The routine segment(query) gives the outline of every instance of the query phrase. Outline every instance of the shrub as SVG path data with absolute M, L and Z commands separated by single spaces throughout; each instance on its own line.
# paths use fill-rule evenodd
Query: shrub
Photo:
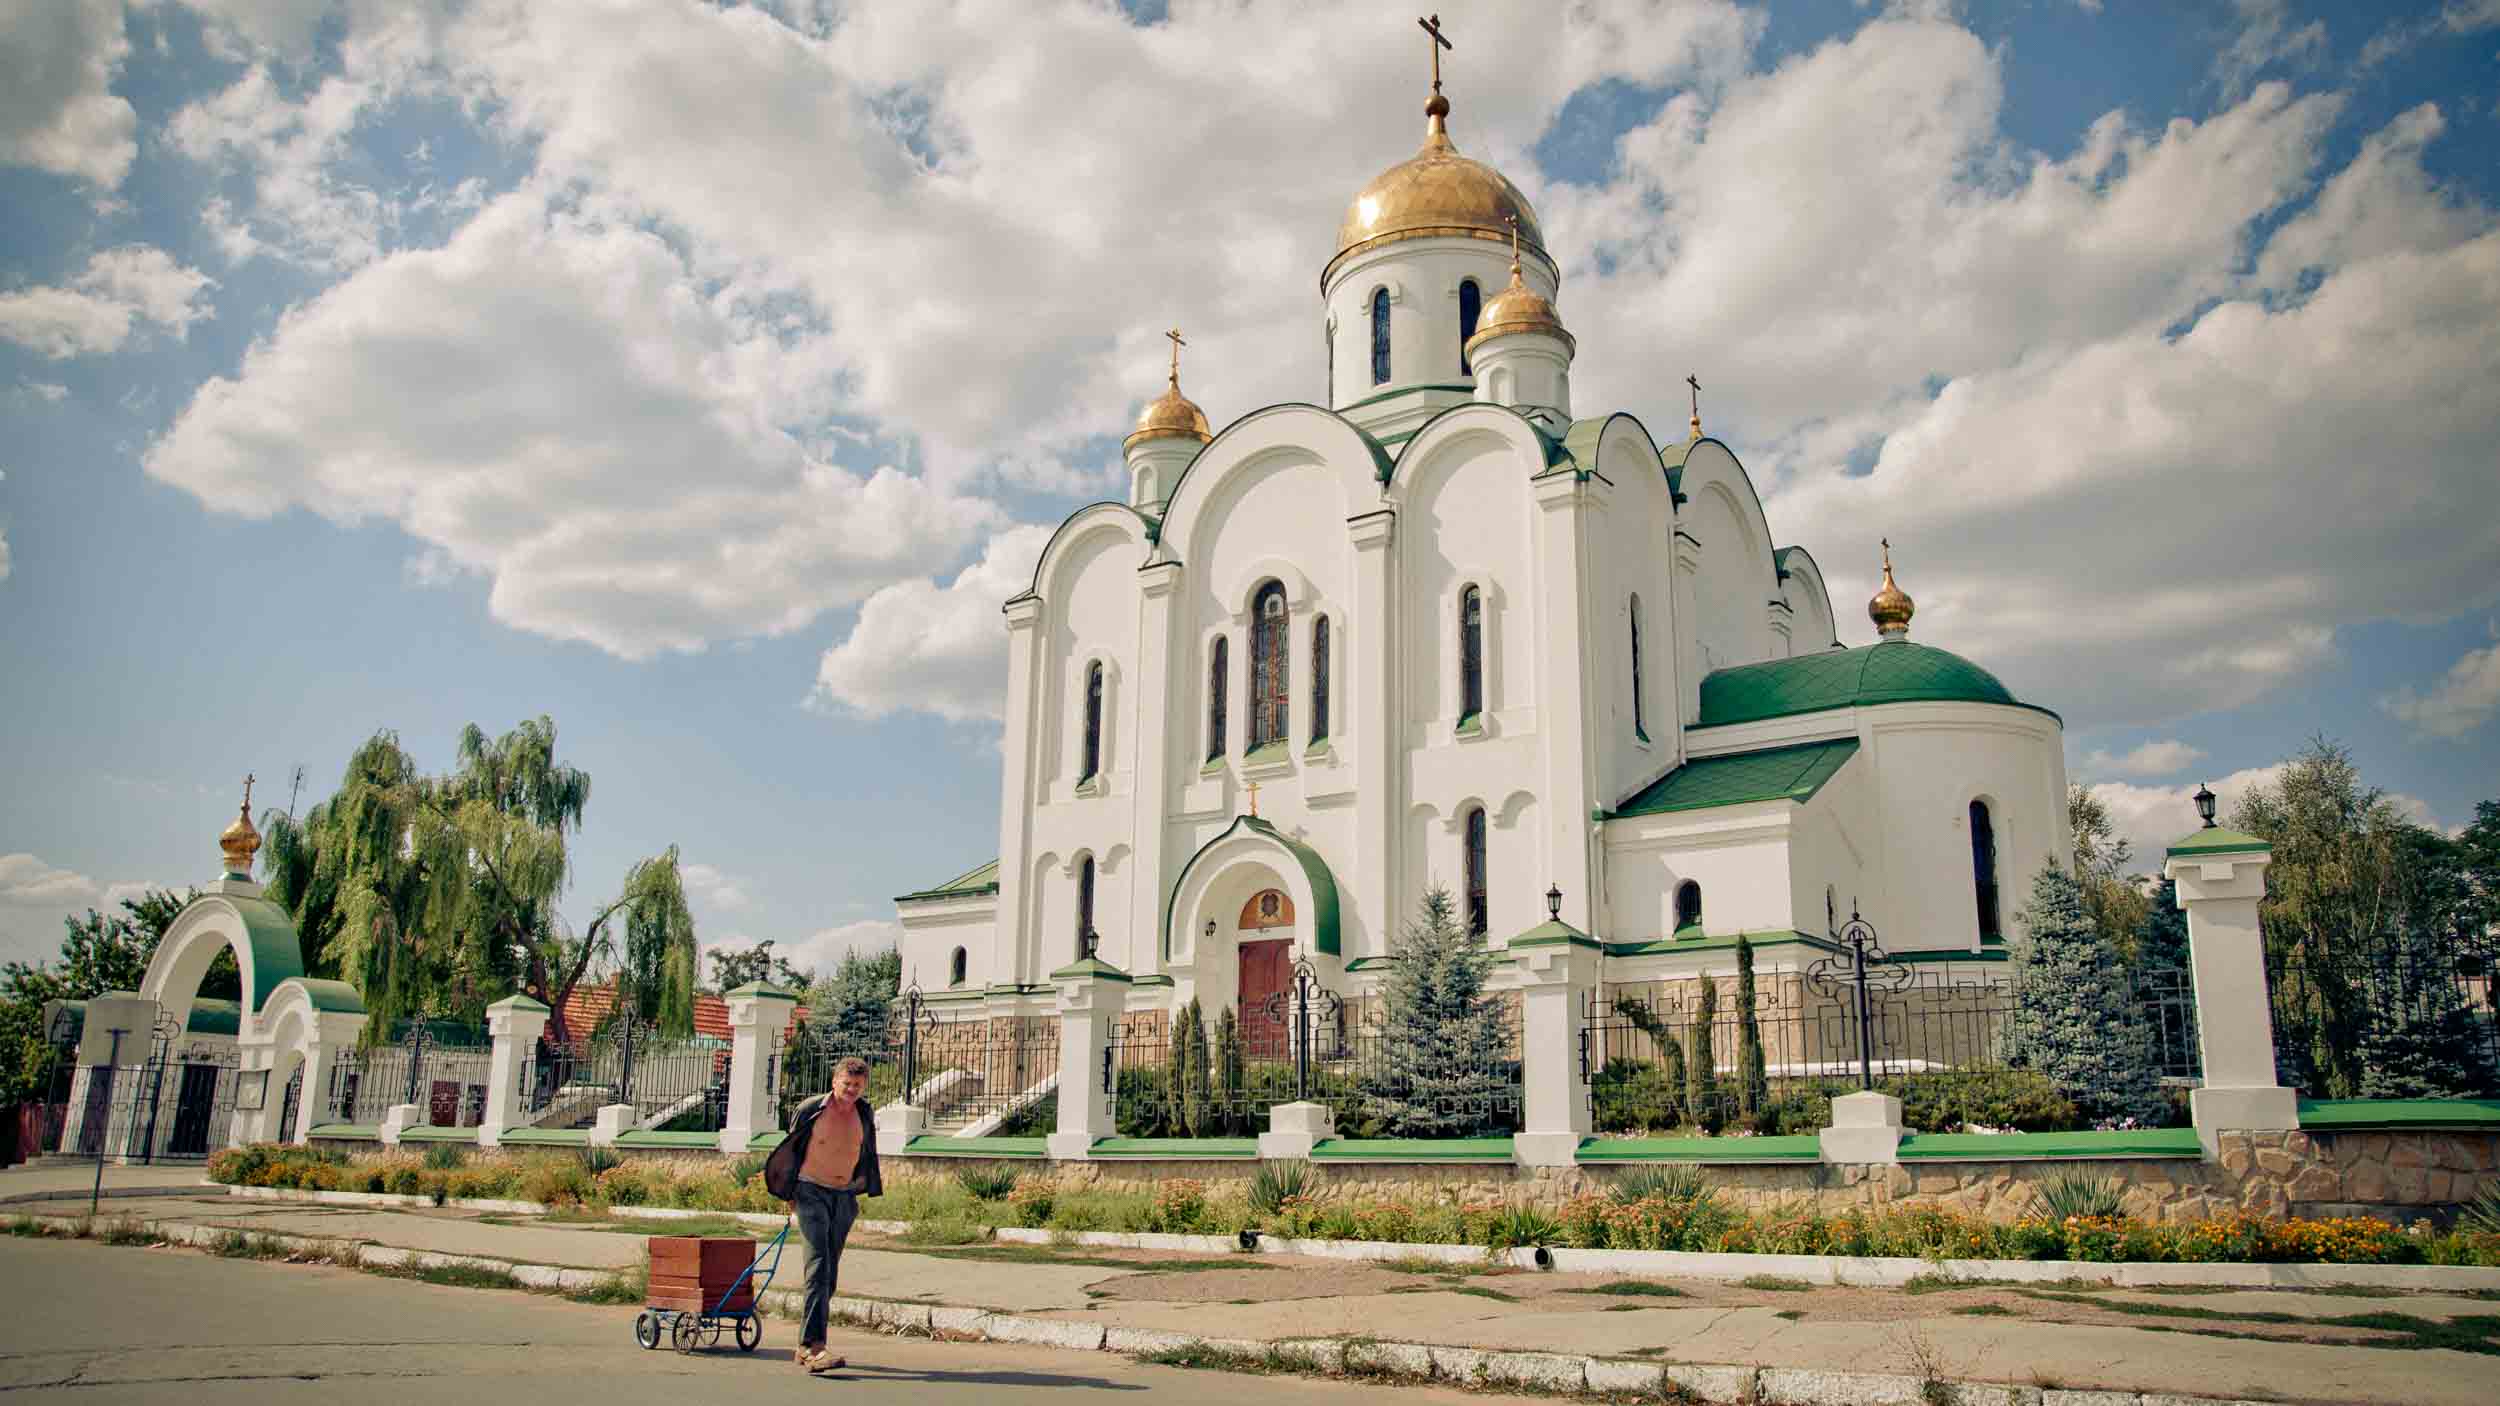
M 1315 1235 L 1325 1205 L 1319 1197 L 1304 1192 L 1285 1196 L 1270 1219 L 1272 1228 L 1278 1235 L 1294 1238 L 1307 1238 Z
M 1482 1241 L 1489 1250 L 1500 1251 L 1518 1247 L 1546 1246 L 1559 1243 L 1564 1239 L 1562 1224 L 1531 1206 L 1512 1206 L 1495 1213 L 1486 1219 Z
M 422 1185 L 419 1166 L 412 1162 L 393 1165 L 384 1174 L 385 1189 L 394 1195 L 415 1195 L 421 1193 Z
M 460 1168 L 468 1158 L 465 1150 L 456 1144 L 438 1143 L 428 1146 L 423 1156 L 423 1166 L 429 1170 L 446 1172 Z
M 2459 1208 L 2456 1230 L 2471 1235 L 2500 1236 L 2500 1182 L 2484 1185 L 2478 1197 Z
M 1618 1178 L 1610 1189 L 1611 1198 L 1618 1204 L 1627 1204 L 1654 1197 L 1664 1197 L 1671 1200 L 1689 1201 L 1708 1192 L 1709 1188 L 1701 1168 L 1691 1164 L 1637 1166 Z
M 592 1188 L 592 1175 L 585 1158 L 557 1154 L 532 1156 L 522 1164 L 517 1181 L 520 1198 L 554 1207 L 578 1206 L 588 1199 Z
M 955 1182 L 977 1200 L 993 1201 L 1005 1198 L 1015 1189 L 1021 1177 L 1020 1170 L 1012 1165 L 965 1166 L 955 1173 Z
M 612 1206 L 636 1206 L 648 1204 L 652 1189 L 651 1180 L 643 1169 L 631 1163 L 612 1168 L 594 1177 L 592 1199 Z
M 1287 1198 L 1317 1198 L 1321 1193 L 1318 1178 L 1308 1163 L 1296 1161 L 1263 1162 L 1255 1171 L 1247 1189 L 1250 1208 L 1264 1217 L 1278 1214 Z
M 2067 1170 L 2049 1177 L 2034 1186 L 2034 1192 L 2050 1219 L 2062 1222 L 2079 1218 L 2108 1220 L 2123 1215 L 2124 1188 L 2115 1178 Z
M 1346 1209 L 1354 1232 L 1348 1238 L 1392 1243 L 1409 1241 L 1412 1237 L 1416 1218 L 1412 1207 L 1401 1201 L 1389 1200 L 1370 1200 L 1351 1204 Z
M 743 1183 L 764 1171 L 770 1156 L 769 1151 L 751 1151 L 734 1158 L 730 1165 L 730 1174 L 734 1180 Z
M 1054 1200 L 1044 1220 L 1045 1226 L 1054 1230 L 1077 1232 L 1103 1229 L 1102 1208 L 1089 1198 L 1074 1197 Z
M 578 1151 L 578 1161 L 586 1177 L 594 1177 L 623 1163 L 623 1157 L 611 1147 L 593 1145 L 584 1147 Z
M 1158 1183 L 1152 1203 L 1154 1229 L 1169 1233 L 1193 1233 L 1202 1228 L 1205 1206 L 1205 1188 L 1201 1181 L 1176 1177 Z
M 1055 1185 L 1047 1179 L 1038 1177 L 1025 1180 L 1016 1185 L 1005 1198 L 1018 1226 L 1029 1228 L 1040 1228 L 1050 1223 L 1057 1198 Z

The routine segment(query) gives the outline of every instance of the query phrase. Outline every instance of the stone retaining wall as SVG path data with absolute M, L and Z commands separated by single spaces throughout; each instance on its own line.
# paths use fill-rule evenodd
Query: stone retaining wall
M 2215 1162 L 2183 1158 L 2146 1158 L 1929 1161 L 1871 1167 L 1800 1164 L 1710 1165 L 1708 1178 L 1735 1202 L 1753 1208 L 1808 1201 L 1827 1214 L 1860 1207 L 1939 1206 L 2002 1221 L 2037 1209 L 2036 1183 L 2076 1170 L 2116 1178 L 2127 1186 L 2129 1211 L 2161 1221 L 2192 1221 L 2240 1208 L 2277 1216 L 2372 1215 L 2402 1223 L 2426 1216 L 2441 1219 L 2485 1188 L 2500 1188 L 2500 1132 L 2229 1133 Z M 1323 1182 L 1350 1197 L 1522 1202 L 1552 1209 L 1575 1195 L 1603 1191 L 1632 1168 L 1614 1165 L 1545 1170 L 1496 1164 L 1354 1163 L 1315 1162 Z M 1030 1171 L 1071 1185 L 1144 1190 L 1176 1176 L 1202 1180 L 1212 1189 L 1247 1183 L 1256 1166 L 1247 1161 L 1105 1160 L 1076 1163 L 1030 1162 Z M 917 1156 L 891 1159 L 888 1169 L 948 1176 L 963 1166 L 997 1166 L 996 1160 Z

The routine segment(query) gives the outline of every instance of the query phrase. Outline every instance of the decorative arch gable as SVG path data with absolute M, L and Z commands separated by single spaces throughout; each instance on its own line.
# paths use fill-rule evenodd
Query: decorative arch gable
M 240 1034 L 251 1035 L 272 994 L 283 984 L 304 974 L 300 940 L 291 919 L 280 905 L 256 896 L 211 893 L 192 899 L 168 928 L 142 979 L 139 995 L 157 1002 L 161 1013 L 181 1026 L 186 1024 L 200 982 L 221 948 L 230 947 L 236 952 L 242 987 Z
M 1142 553 L 1151 549 L 1159 537 L 1159 522 L 1124 503 L 1105 501 L 1081 507 L 1064 519 L 1047 543 L 1037 561 L 1032 582 L 1024 596 L 1050 601 L 1060 595 L 1067 563 L 1077 558 L 1077 546 L 1109 532 L 1132 540 Z
M 1198 455 L 1171 490 L 1159 539 L 1184 558 L 1192 551 L 1204 519 L 1223 482 L 1239 470 L 1284 450 L 1327 466 L 1339 486 L 1344 516 L 1372 507 L 1389 475 L 1392 461 L 1377 442 L 1336 412 L 1305 403 L 1285 403 L 1250 412 L 1226 427 Z
M 1827 584 L 1818 564 L 1801 545 L 1777 548 L 1773 559 L 1781 580 L 1781 597 L 1789 602 L 1795 616 L 1793 640 L 1796 652 L 1837 647 L 1836 616 L 1831 606 Z M 1817 631 L 1816 638 L 1808 639 L 1809 611 Z
M 1306 905 L 1311 919 L 1314 950 L 1322 955 L 1341 956 L 1341 905 L 1336 881 L 1326 861 L 1310 846 L 1277 830 L 1270 822 L 1253 816 L 1238 816 L 1230 826 L 1200 847 L 1182 867 L 1165 899 L 1162 921 L 1162 954 L 1167 961 L 1175 951 L 1174 914 L 1182 909 L 1184 897 L 1197 898 L 1193 883 L 1201 885 L 1232 855 L 1260 851 L 1274 857 L 1279 850 L 1290 863 L 1279 867 L 1288 879 L 1288 894 L 1296 904 Z

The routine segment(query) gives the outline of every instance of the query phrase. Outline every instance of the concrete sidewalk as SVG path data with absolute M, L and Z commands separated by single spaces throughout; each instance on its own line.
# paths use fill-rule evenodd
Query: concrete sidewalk
M 0 1205 L 75 1198 L 83 1203 L 98 1184 L 97 1163 L 82 1159 L 48 1157 L 0 1170 Z M 100 1197 L 109 1199 L 164 1195 L 170 1190 L 200 1189 L 206 1179 L 203 1168 L 197 1163 L 148 1166 L 103 1165 Z
M 855 1306 L 885 1323 L 1123 1351 L 1209 1341 L 1243 1352 L 1279 1351 L 1325 1364 L 1342 1359 L 1334 1339 L 1377 1339 L 1376 1360 L 1460 1378 L 1485 1368 L 1497 1376 L 1589 1385 L 1668 1375 L 1704 1400 L 1914 1401 L 1928 1379 L 1962 1384 L 1963 1400 L 2077 1406 L 2166 1406 L 2175 1401 L 2251 1400 L 2483 1406 L 2500 1371 L 2500 1305 L 2471 1297 L 2283 1292 L 2172 1293 L 1972 1286 L 1928 1293 L 1767 1283 L 1646 1285 L 1620 1276 L 1352 1263 L 1276 1255 L 1211 1258 L 1171 1252 L 1014 1247 L 919 1249 L 864 1235 L 843 1258 L 843 1292 L 885 1301 Z M 115 1203 L 106 1216 L 601 1271 L 638 1266 L 645 1234 L 669 1233 L 666 1222 L 605 1228 L 447 1209 L 408 1210 L 248 1201 L 195 1187 Z M 12 1213 L 84 1214 L 83 1194 L 62 1202 L 12 1205 Z M 792 1250 L 775 1289 L 796 1285 L 799 1256 Z

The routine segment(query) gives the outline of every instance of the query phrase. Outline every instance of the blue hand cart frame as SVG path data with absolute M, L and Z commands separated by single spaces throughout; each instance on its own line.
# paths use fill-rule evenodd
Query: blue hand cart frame
M 690 1353 L 698 1347 L 716 1347 L 726 1325 L 740 1351 L 753 1352 L 763 1337 L 760 1302 L 775 1273 L 792 1224 L 787 1218 L 782 1227 L 707 1313 L 647 1307 L 634 1319 L 633 1330 L 636 1342 L 646 1350 L 656 1349 L 665 1337 L 679 1353 Z M 754 1306 L 732 1310 L 725 1306 L 751 1281 L 754 1287 Z

